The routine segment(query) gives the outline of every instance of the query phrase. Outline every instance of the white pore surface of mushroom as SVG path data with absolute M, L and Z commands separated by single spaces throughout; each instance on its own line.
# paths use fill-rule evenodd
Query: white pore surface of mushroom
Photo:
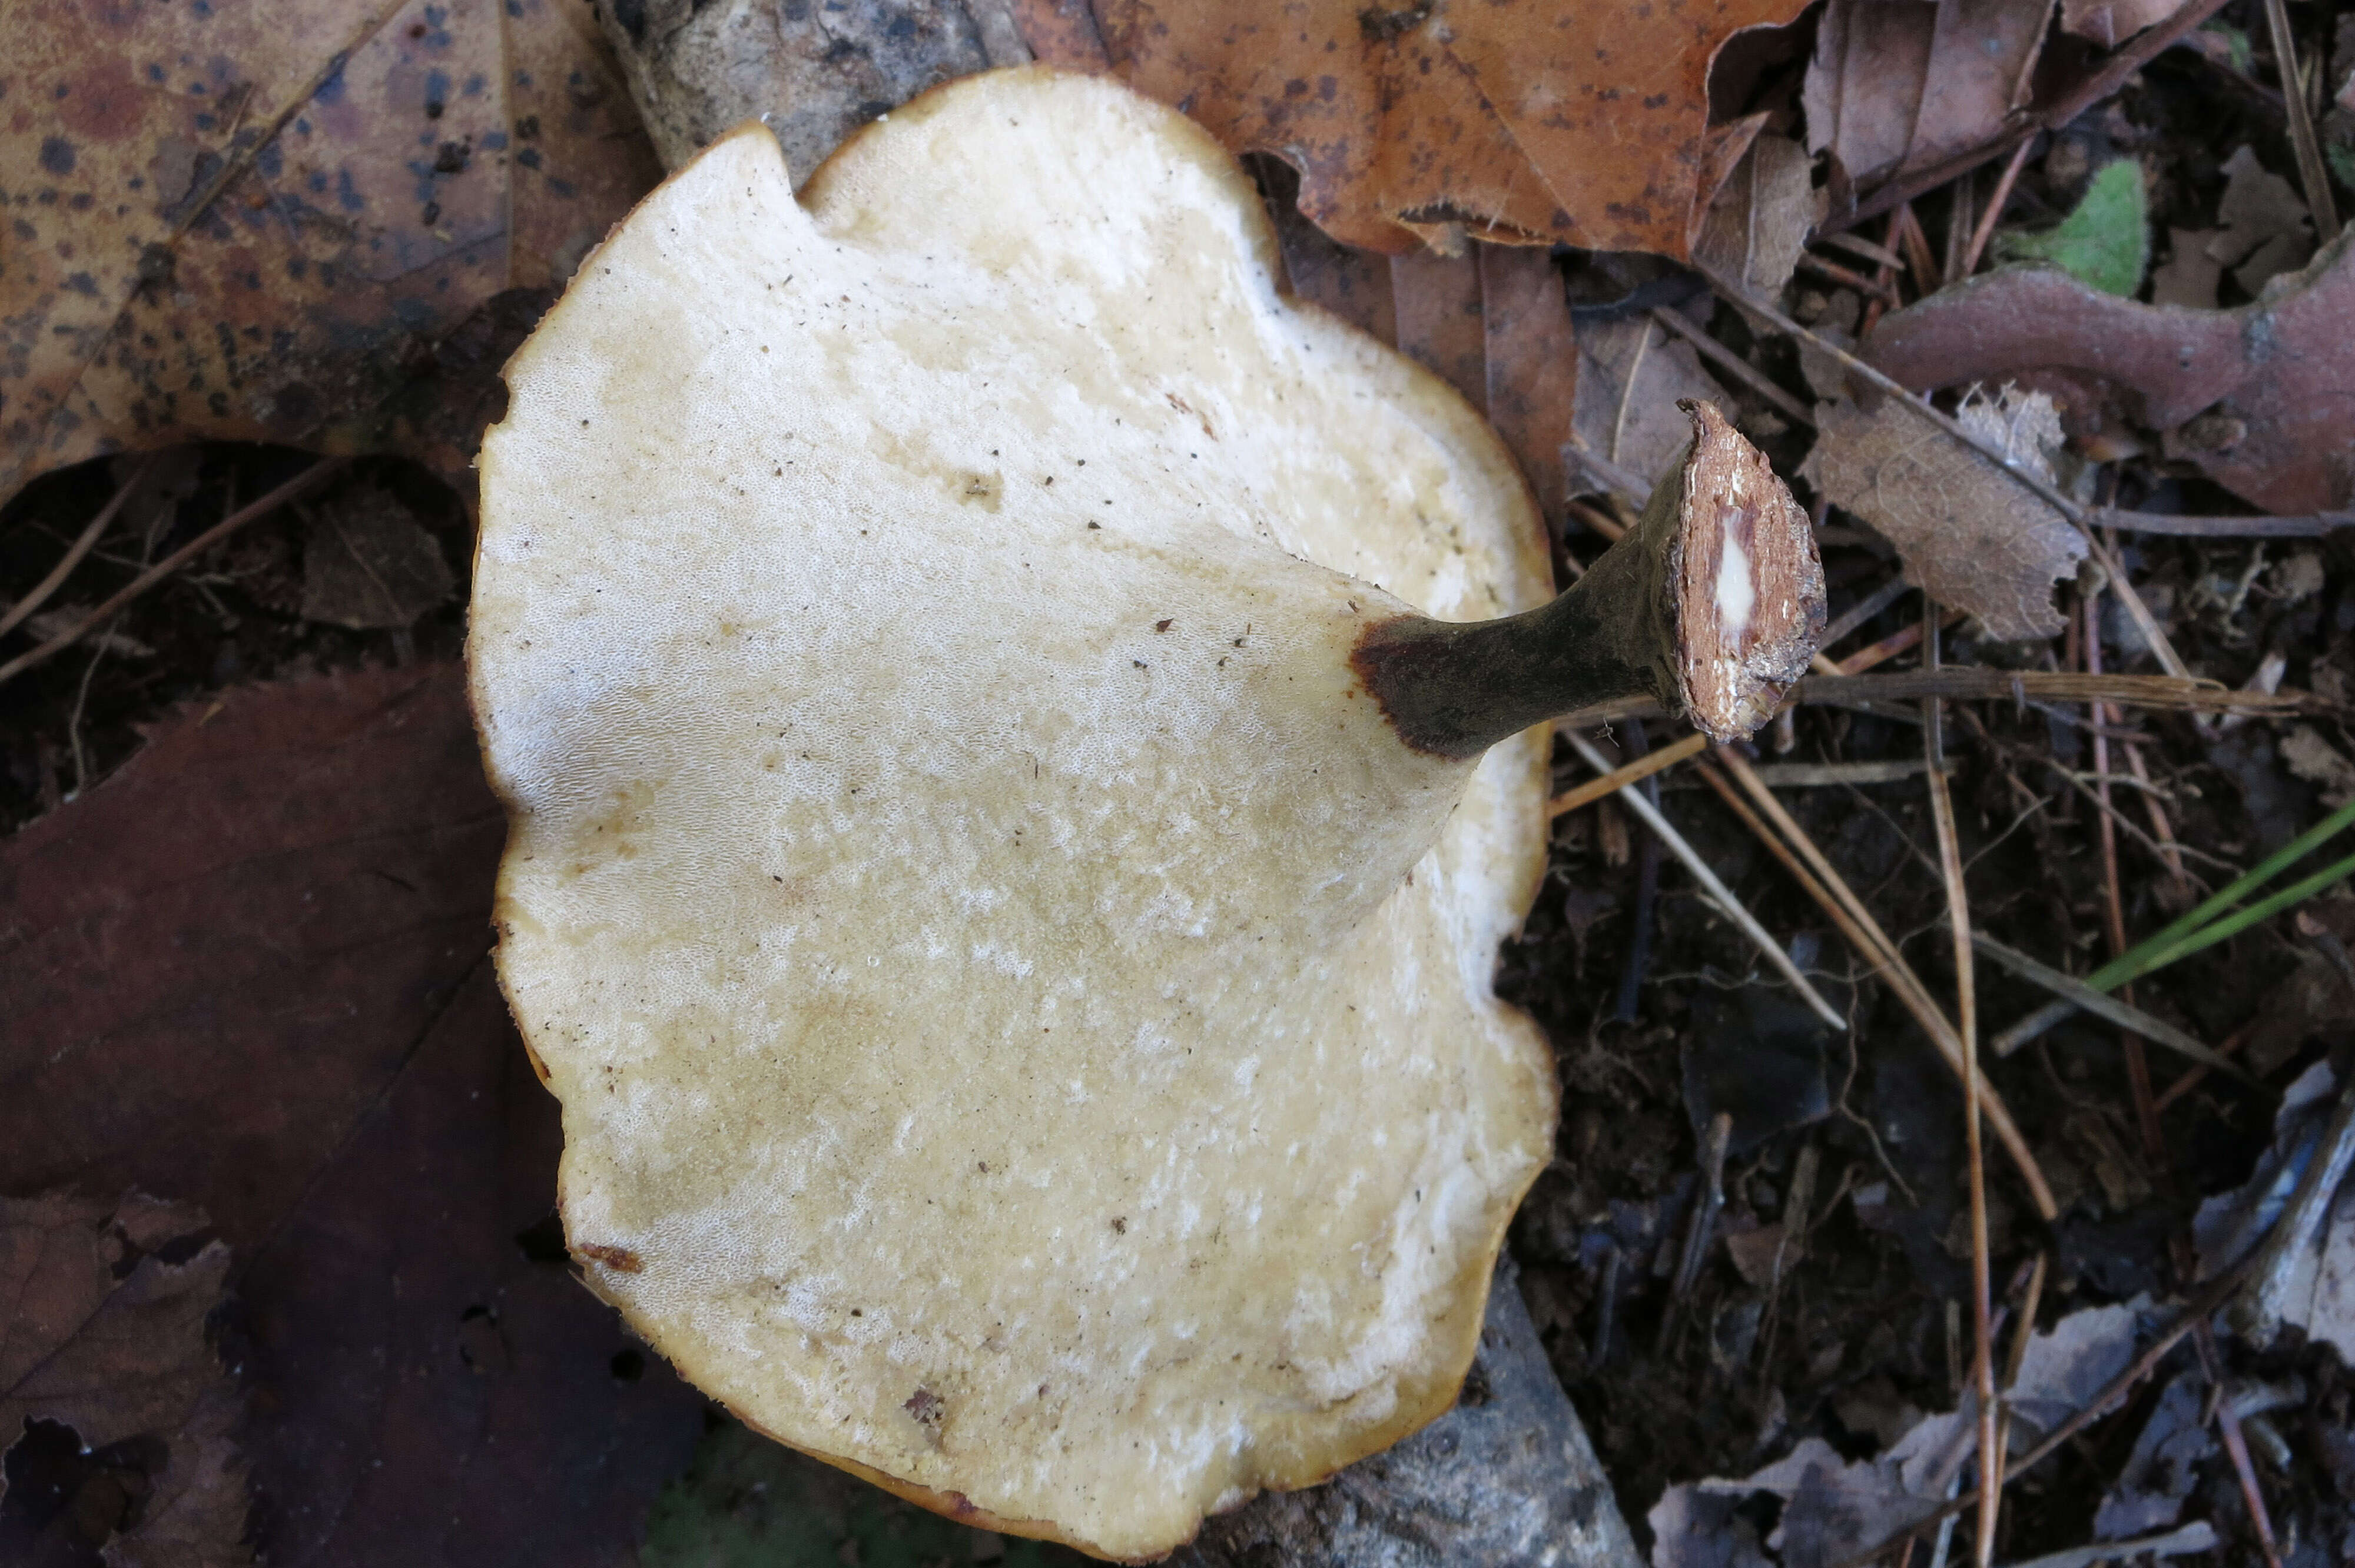
M 899 110 L 841 149 L 796 197 L 773 139 L 747 126 L 677 173 L 605 242 L 508 369 L 511 410 L 486 438 L 470 661 L 487 768 L 513 818 L 498 892 L 499 973 L 539 1072 L 563 1103 L 562 1217 L 591 1285 L 694 1383 L 774 1437 L 973 1521 L 1131 1560 L 1160 1555 L 1256 1489 L 1310 1485 L 1444 1411 L 1469 1361 L 1504 1225 L 1550 1150 L 1556 1082 L 1540 1031 L 1491 993 L 1497 951 L 1532 898 L 1543 866 L 1543 730 L 1457 758 L 1403 744 L 1350 665 L 1368 625 L 1414 609 L 1454 621 L 1525 611 L 1549 598 L 1541 529 L 1508 453 L 1436 377 L 1280 291 L 1274 243 L 1252 185 L 1192 123 L 1114 85 L 1028 69 L 964 79 Z

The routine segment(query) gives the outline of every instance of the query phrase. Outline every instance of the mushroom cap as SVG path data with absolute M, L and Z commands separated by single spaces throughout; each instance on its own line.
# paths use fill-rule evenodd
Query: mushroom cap
M 1356 683 L 1348 655 L 1368 620 L 1409 609 L 1464 620 L 1528 609 L 1550 595 L 1541 527 L 1509 455 L 1437 377 L 1282 291 L 1273 238 L 1252 183 L 1199 128 L 1115 84 L 1027 69 L 952 82 L 869 127 L 794 194 L 773 138 L 747 125 L 666 181 L 595 253 L 508 369 L 510 411 L 487 435 L 469 662 L 487 768 L 513 819 L 497 894 L 498 969 L 537 1068 L 563 1103 L 562 1214 L 589 1282 L 694 1383 L 774 1437 L 962 1518 L 1128 1560 L 1159 1555 L 1259 1489 L 1308 1486 L 1444 1412 L 1469 1362 L 1504 1226 L 1550 1151 L 1558 1091 L 1541 1033 L 1491 991 L 1497 949 L 1534 897 L 1544 859 L 1542 728 L 1459 762 L 1405 747 Z

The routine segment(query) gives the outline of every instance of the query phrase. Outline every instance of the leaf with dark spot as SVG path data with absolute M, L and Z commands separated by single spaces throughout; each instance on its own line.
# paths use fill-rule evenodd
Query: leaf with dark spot
M 284 5 L 44 6 L 26 12 L 0 46 L 11 101 L 43 105 L 0 128 L 0 196 L 33 230 L 10 247 L 5 352 L 0 352 L 0 498 L 44 471 L 108 450 L 216 437 L 406 452 L 471 489 L 466 467 L 479 422 L 458 435 L 400 418 L 387 400 L 415 381 L 420 355 L 500 291 L 556 285 L 659 174 L 588 8 L 549 0 L 453 7 L 294 0 Z M 528 120 L 538 162 L 525 169 L 510 143 Z M 457 401 L 479 415 L 482 398 L 470 387 Z

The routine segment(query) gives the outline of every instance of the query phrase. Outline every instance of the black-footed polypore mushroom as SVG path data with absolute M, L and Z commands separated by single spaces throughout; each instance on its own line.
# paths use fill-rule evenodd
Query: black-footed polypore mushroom
M 1556 1080 L 1540 1032 L 1491 993 L 1496 951 L 1532 899 L 1544 864 L 1545 718 L 1589 700 L 1653 693 L 1721 734 L 1754 726 L 1813 650 L 1822 591 L 1805 515 L 1713 409 L 1641 525 L 1552 603 L 1540 525 L 1508 454 L 1434 376 L 1286 295 L 1258 195 L 1230 158 L 1184 118 L 1108 83 L 1027 69 L 964 79 L 899 110 L 842 148 L 796 197 L 773 139 L 748 125 L 669 179 L 594 254 L 508 370 L 511 408 L 486 438 L 470 661 L 487 768 L 513 818 L 498 892 L 499 973 L 541 1075 L 563 1103 L 562 1218 L 591 1284 L 694 1383 L 774 1437 L 962 1518 L 1128 1560 L 1158 1555 L 1258 1489 L 1307 1486 L 1427 1422 L 1455 1397 L 1508 1218 L 1550 1152 Z

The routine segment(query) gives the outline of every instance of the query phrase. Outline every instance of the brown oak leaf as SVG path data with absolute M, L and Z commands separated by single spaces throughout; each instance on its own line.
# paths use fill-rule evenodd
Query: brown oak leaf
M 1495 0 L 1099 0 L 1091 9 L 1064 0 L 1018 0 L 1024 34 L 1041 59 L 1078 69 L 1110 69 L 1134 86 L 1186 111 L 1233 150 L 1273 153 L 1301 171 L 1301 209 L 1337 240 L 1392 254 L 1425 240 L 1453 253 L 1465 236 L 1523 244 L 1563 242 L 1592 249 L 1648 250 L 1683 260 L 1710 184 L 1709 70 L 1722 43 L 1740 29 L 1790 23 L 1805 7 L 1801 0 L 1654 0 L 1638 7 L 1581 0 L 1538 5 Z

